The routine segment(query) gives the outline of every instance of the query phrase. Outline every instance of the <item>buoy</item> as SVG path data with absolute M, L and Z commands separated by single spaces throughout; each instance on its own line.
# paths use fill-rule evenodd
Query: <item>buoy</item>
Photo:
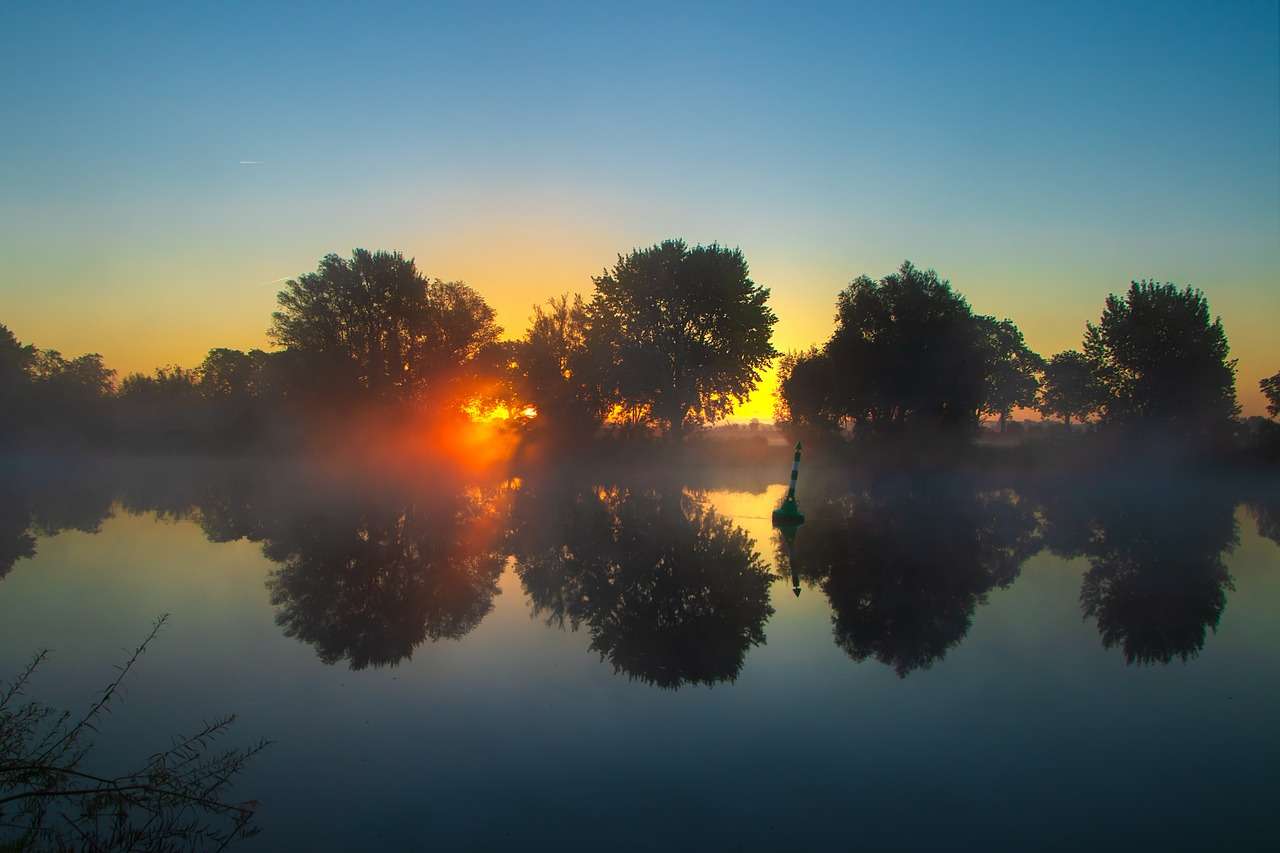
M 772 522 L 775 527 L 796 526 L 804 523 L 804 516 L 799 510 L 796 501 L 796 487 L 802 448 L 802 444 L 797 442 L 795 450 L 788 491 L 780 507 L 774 510 L 772 516 Z

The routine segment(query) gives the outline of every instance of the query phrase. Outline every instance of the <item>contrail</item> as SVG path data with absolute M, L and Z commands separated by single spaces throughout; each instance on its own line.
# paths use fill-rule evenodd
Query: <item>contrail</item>
M 263 165 L 265 161 L 249 160 L 241 160 L 238 165 L 245 166 L 252 166 Z

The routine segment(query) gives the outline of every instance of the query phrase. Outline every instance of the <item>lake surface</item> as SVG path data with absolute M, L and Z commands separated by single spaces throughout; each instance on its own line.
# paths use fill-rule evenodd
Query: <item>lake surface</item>
M 0 678 L 9 679 L 40 647 L 54 650 L 31 694 L 59 706 L 82 710 L 160 613 L 171 618 L 130 677 L 125 698 L 102 728 L 91 763 L 104 771 L 166 746 L 171 736 L 227 711 L 240 715 L 227 744 L 273 739 L 236 786 L 235 795 L 259 800 L 261 834 L 242 849 L 649 850 L 936 849 L 1274 850 L 1274 805 L 1280 797 L 1280 504 L 1271 488 L 1224 477 L 1030 478 L 907 473 L 801 477 L 800 504 L 809 520 L 785 538 L 767 520 L 785 491 L 786 453 L 778 470 L 600 472 L 569 464 L 516 473 L 419 471 L 364 478 L 262 462 L 73 462 L 9 465 L 0 492 Z

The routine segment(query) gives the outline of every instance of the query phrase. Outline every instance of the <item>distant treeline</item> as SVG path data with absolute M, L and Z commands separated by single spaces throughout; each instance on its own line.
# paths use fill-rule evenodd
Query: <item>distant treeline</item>
M 314 271 L 287 282 L 267 333 L 276 351 L 215 349 L 195 368 L 171 366 L 118 379 L 95 353 L 73 359 L 20 342 L 0 325 L 0 439 L 10 446 L 122 445 L 150 449 L 225 449 L 296 444 L 312 432 L 340 426 L 372 412 L 403 421 L 407 414 L 446 420 L 504 407 L 512 429 L 552 441 L 582 441 L 606 426 L 674 436 L 722 419 L 749 396 L 778 354 L 770 340 L 776 317 L 768 305 L 769 291 L 753 282 L 741 250 L 668 241 L 624 255 L 594 279 L 591 296 L 563 295 L 537 307 L 521 340 L 502 340 L 492 307 L 464 283 L 427 278 L 402 253 L 355 250 L 350 259 L 328 254 Z M 908 263 L 879 281 L 861 275 L 837 296 L 836 332 L 823 346 L 781 356 L 777 421 L 794 432 L 835 436 L 861 434 L 971 435 L 984 417 L 998 418 L 1002 428 L 1016 409 L 1038 409 L 1044 416 L 1129 430 L 1154 430 L 1178 440 L 1217 445 L 1251 432 L 1255 444 L 1275 443 L 1275 424 L 1258 419 L 1241 424 L 1227 337 L 1200 290 L 1136 281 L 1124 296 L 1108 296 L 1099 323 L 1087 325 L 1082 349 L 1044 358 L 1031 350 L 1013 320 L 977 315 L 947 281 Z M 1273 419 L 1280 408 L 1280 372 L 1262 383 Z

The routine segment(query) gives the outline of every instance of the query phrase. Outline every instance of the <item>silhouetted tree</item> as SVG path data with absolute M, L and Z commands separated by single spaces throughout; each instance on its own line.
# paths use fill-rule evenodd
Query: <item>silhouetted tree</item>
M 553 435 L 567 438 L 577 437 L 594 430 L 601 424 L 609 406 L 601 387 L 601 370 L 594 353 L 587 345 L 588 325 L 585 304 L 576 294 L 571 301 L 568 295 L 549 300 L 545 307 L 535 306 L 528 331 L 513 350 L 515 397 L 518 405 L 531 405 L 537 410 L 537 424 Z
M 10 365 L 26 361 L 26 381 L 18 391 L 20 404 L 17 424 L 30 440 L 43 443 L 78 442 L 103 438 L 114 382 L 114 371 L 106 368 L 99 354 L 87 354 L 67 361 L 57 350 L 21 347 L 16 354 L 10 347 Z
M 985 338 L 966 301 L 932 270 L 922 271 L 905 261 L 898 271 L 876 281 L 864 275 L 854 280 L 837 298 L 837 329 L 825 347 L 834 380 L 834 400 L 839 413 L 861 425 L 881 429 L 917 425 L 960 427 L 974 425 L 987 398 L 989 350 Z
M 1269 416 L 1273 418 L 1280 417 L 1280 372 L 1275 374 L 1260 381 L 1259 385 L 1267 401 L 1267 411 Z
M 834 395 L 837 383 L 831 360 L 824 352 L 815 347 L 804 351 L 784 354 L 779 361 L 777 399 L 774 413 L 776 423 L 793 427 L 816 427 L 827 431 L 839 428 L 841 416 Z
M 9 439 L 17 432 L 22 422 L 22 414 L 30 404 L 31 386 L 30 372 L 36 353 L 35 346 L 21 344 L 13 333 L 5 326 L 0 323 L 0 442 Z
M 746 532 L 718 514 L 697 496 L 646 489 L 547 488 L 535 484 L 517 495 L 511 538 L 517 569 L 536 612 L 555 625 L 585 626 L 591 637 L 590 647 L 617 670 L 646 683 L 673 689 L 690 684 L 712 685 L 737 678 L 749 647 L 764 643 L 764 623 L 773 611 L 769 603 L 770 574 Z
M 1064 351 L 1053 356 L 1045 366 L 1038 407 L 1040 412 L 1047 417 L 1061 417 L 1066 425 L 1070 425 L 1073 418 L 1083 422 L 1103 405 L 1104 391 L 1095 378 L 1092 364 L 1086 356 L 1076 351 Z
M 1037 523 L 1031 507 L 1006 490 L 985 491 L 962 480 L 926 477 L 872 486 L 851 494 L 833 496 L 808 507 L 806 523 L 797 532 L 791 549 L 779 544 L 780 566 L 823 590 L 832 605 L 834 641 L 856 661 L 873 658 L 893 668 L 900 677 L 930 666 L 960 642 L 969 629 L 976 608 L 991 589 L 1008 586 L 1017 578 L 1022 562 L 1038 549 Z
M 586 309 L 589 330 L 588 346 L 601 359 L 603 380 L 611 403 L 642 413 L 647 420 L 669 431 L 682 431 L 687 425 L 713 422 L 725 416 L 757 386 L 761 372 L 777 354 L 769 340 L 777 318 L 767 305 L 769 290 L 756 285 L 749 276 L 747 263 L 741 251 L 714 245 L 689 248 L 682 240 L 672 240 L 619 257 L 614 267 L 595 279 L 595 295 Z
M 254 395 L 254 381 L 262 353 L 258 349 L 248 353 L 238 350 L 226 348 L 216 348 L 210 350 L 196 371 L 200 393 L 207 399 L 221 401 L 248 398 Z
M 132 373 L 122 380 L 117 400 L 117 424 L 129 442 L 151 448 L 189 447 L 204 443 L 210 436 L 209 410 L 200 391 L 200 380 L 198 372 L 174 365 L 157 368 L 151 375 Z
M 1001 431 L 1005 431 L 1007 420 L 1015 407 L 1029 408 L 1035 405 L 1039 386 L 1038 373 L 1045 368 L 1044 360 L 1026 345 L 1022 333 L 1010 319 L 997 321 L 992 316 L 975 318 L 986 346 L 986 386 L 982 411 L 998 417 Z
M 372 252 L 356 248 L 350 260 L 331 254 L 322 259 L 317 270 L 290 281 L 278 295 L 279 310 L 274 313 L 269 335 L 277 345 L 306 354 L 325 356 L 325 360 L 313 361 L 312 366 L 334 372 L 331 381 L 350 382 L 380 398 L 406 400 L 464 379 L 462 369 L 501 334 L 492 309 L 477 292 L 462 283 L 427 279 L 419 273 L 413 261 L 396 252 Z
M 1098 325 L 1088 324 L 1083 348 L 1107 394 L 1102 413 L 1107 421 L 1124 425 L 1162 428 L 1185 437 L 1204 437 L 1223 428 L 1239 411 L 1234 388 L 1236 361 L 1228 358 L 1229 346 L 1220 318 L 1211 320 L 1208 303 L 1202 292 L 1189 287 L 1179 290 L 1175 285 L 1145 281 L 1133 283 L 1125 296 L 1110 295 Z

